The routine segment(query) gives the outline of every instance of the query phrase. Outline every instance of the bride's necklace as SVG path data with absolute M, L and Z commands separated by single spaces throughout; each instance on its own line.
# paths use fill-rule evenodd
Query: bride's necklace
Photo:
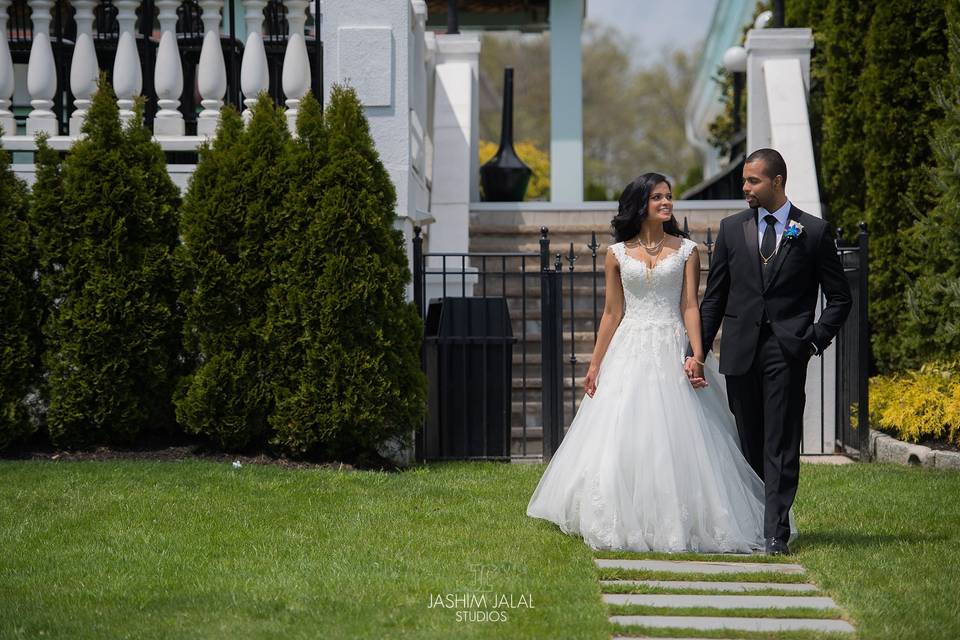
M 649 255 L 653 256 L 653 263 L 647 264 L 646 260 L 641 260 L 647 268 L 645 274 L 645 278 L 648 283 L 652 280 L 652 273 L 658 262 L 661 254 L 666 235 L 664 232 L 659 241 L 650 245 L 645 244 L 640 240 L 639 235 L 629 242 L 625 243 L 628 247 L 639 246 L 643 248 Z

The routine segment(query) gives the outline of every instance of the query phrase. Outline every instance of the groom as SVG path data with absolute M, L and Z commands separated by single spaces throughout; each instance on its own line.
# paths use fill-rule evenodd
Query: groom
M 789 554 L 789 513 L 798 485 L 807 364 L 811 356 L 821 354 L 840 329 L 851 307 L 851 294 L 837 253 L 831 225 L 794 207 L 785 194 L 787 171 L 783 157 L 774 149 L 760 149 L 747 156 L 743 171 L 743 190 L 749 209 L 725 218 L 720 225 L 701 309 L 704 354 L 709 351 L 723 322 L 719 369 L 725 376 L 729 406 L 737 423 L 743 455 L 765 484 L 764 536 L 766 553 L 773 555 Z M 689 349 L 684 367 L 694 387 L 703 386 L 702 370 Z M 818 321 L 814 321 L 821 288 L 827 301 Z

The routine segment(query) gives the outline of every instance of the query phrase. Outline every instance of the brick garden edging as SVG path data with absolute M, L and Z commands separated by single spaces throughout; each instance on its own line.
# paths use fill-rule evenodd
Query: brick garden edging
M 921 445 L 904 442 L 884 433 L 870 429 L 869 444 L 872 459 L 878 462 L 891 462 L 904 465 L 912 465 L 943 469 L 960 470 L 960 452 L 937 450 Z

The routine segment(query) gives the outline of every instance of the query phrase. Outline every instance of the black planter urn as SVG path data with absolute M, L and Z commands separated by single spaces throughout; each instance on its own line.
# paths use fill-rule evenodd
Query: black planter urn
M 495 155 L 479 169 L 484 201 L 497 202 L 522 202 L 533 171 L 517 156 L 513 146 L 513 69 L 507 66 L 504 76 L 504 87 L 501 137 L 499 147 Z

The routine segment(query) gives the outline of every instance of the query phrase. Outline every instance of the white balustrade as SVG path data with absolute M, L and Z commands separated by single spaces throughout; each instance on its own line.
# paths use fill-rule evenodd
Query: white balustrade
M 140 60 L 136 44 L 135 24 L 136 18 L 135 9 L 140 4 L 138 0 L 115 0 L 114 4 L 118 10 L 117 17 L 120 33 L 113 69 L 113 84 L 117 99 L 121 122 L 125 125 L 133 118 L 134 98 L 140 95 L 142 90 L 142 76 Z M 151 20 L 153 17 L 144 17 Z
M 70 118 L 70 136 L 79 136 L 93 95 L 97 88 L 98 72 L 98 64 L 92 36 L 92 28 L 94 16 L 93 11 L 95 0 L 73 0 L 72 4 L 76 10 L 75 19 L 77 27 L 77 36 L 70 71 L 70 82 L 71 90 L 75 98 L 74 103 L 75 109 Z
M 244 96 L 244 103 L 246 108 L 243 112 L 244 121 L 248 123 L 251 117 L 251 108 L 255 103 L 259 94 L 269 90 L 269 77 L 266 54 L 261 33 L 263 20 L 263 10 L 266 5 L 266 0 L 244 0 L 245 18 L 248 35 L 246 42 L 241 65 L 241 90 Z
M 285 4 L 288 10 L 287 17 L 289 28 L 289 34 L 284 58 L 282 74 L 282 85 L 286 100 L 287 109 L 286 114 L 288 125 L 291 132 L 296 133 L 296 122 L 300 101 L 309 89 L 311 84 L 311 76 L 309 60 L 304 34 L 306 18 L 306 9 L 310 0 L 286 0 Z
M 154 84 L 158 100 L 158 109 L 154 122 L 154 134 L 158 136 L 184 136 L 184 119 L 179 110 L 180 103 L 179 99 L 183 91 L 183 72 L 177 43 L 176 30 L 178 0 L 155 0 L 159 10 L 158 15 L 161 31 L 161 35 L 154 73 Z
M 54 96 L 57 89 L 57 75 L 49 33 L 51 17 L 52 0 L 30 0 L 29 5 L 32 11 L 33 39 L 28 63 L 27 86 L 33 109 L 28 116 L 26 128 L 28 137 L 43 132 L 53 135 L 59 133 L 56 117 L 52 110 Z
M 199 0 L 205 32 L 197 73 L 199 90 L 202 100 L 203 111 L 199 114 L 197 122 L 197 134 L 211 137 L 215 134 L 219 119 L 220 111 L 227 86 L 225 63 L 220 42 L 220 11 L 223 5 L 223 0 Z
M 15 86 L 13 65 L 8 43 L 8 36 L 6 26 L 8 18 L 7 10 L 12 0 L 0 0 L 0 126 L 3 130 L 3 135 L 13 136 L 17 134 L 16 125 L 13 114 L 10 110 L 11 101 Z

